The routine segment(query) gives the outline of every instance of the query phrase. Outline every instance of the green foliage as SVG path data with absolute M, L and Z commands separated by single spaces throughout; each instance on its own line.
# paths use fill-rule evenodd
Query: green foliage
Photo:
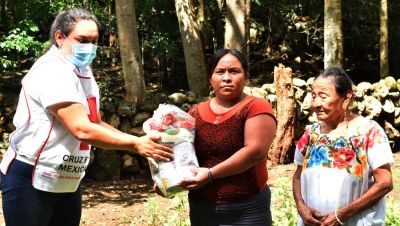
M 21 0 L 8 9 L 7 17 L 7 21 L 10 21 L 9 27 L 15 27 L 21 21 L 28 20 L 32 21 L 39 26 L 40 32 L 37 36 L 38 40 L 43 41 L 48 39 L 48 32 L 50 29 L 51 24 L 57 14 L 61 11 L 69 7 L 82 6 L 82 0 L 71 0 L 59 1 L 37 0 Z
M 387 226 L 396 226 L 400 225 L 400 202 L 397 200 L 396 202 L 394 199 L 390 199 L 386 204 L 387 205 L 386 210 L 386 222 L 385 222 Z
M 159 197 L 154 197 L 147 199 L 146 208 L 147 210 L 146 223 L 148 223 L 148 225 L 156 226 L 157 225 L 162 225 L 162 224 L 164 221 L 164 217 L 162 211 L 164 211 L 160 208 L 159 207 L 157 199 L 159 199 Z
M 142 45 L 145 52 L 144 55 L 149 55 L 161 58 L 173 58 L 178 49 L 177 46 L 181 45 L 180 41 L 180 34 L 173 1 L 150 1 L 138 0 L 136 6 L 136 10 L 138 30 Z
M 297 210 L 292 194 L 292 189 L 291 182 L 290 178 L 286 177 L 282 177 L 274 181 L 274 185 L 271 189 L 271 209 L 272 215 L 273 225 L 279 225 L 292 226 L 297 225 Z
M 323 12 L 324 1 L 314 0 L 305 1 L 283 0 L 279 1 L 269 0 L 252 0 L 250 24 L 251 29 L 250 50 L 251 76 L 269 76 L 278 63 L 283 63 L 286 67 L 291 67 L 296 76 L 305 77 L 314 76 L 323 66 Z M 145 71 L 150 74 L 159 72 L 170 73 L 171 80 L 177 79 L 180 75 L 185 74 L 182 44 L 173 0 L 135 0 L 135 6 L 138 30 Z M 26 46 L 35 46 L 34 41 L 41 42 L 48 40 L 48 35 L 52 21 L 59 12 L 70 7 L 83 7 L 83 0 L 50 1 L 46 0 L 21 0 L 16 4 L 11 1 L 5 1 L 6 7 L 1 19 L 0 33 L 0 42 L 14 50 L 7 52 L 1 47 L 0 62 L 1 68 L 11 68 L 20 67 L 19 63 L 25 54 L 16 50 L 24 51 Z M 342 2 L 342 18 L 344 54 L 344 66 L 356 83 L 366 80 L 372 82 L 375 78 L 379 78 L 379 1 L 354 0 Z M 225 8 L 220 13 L 217 6 L 217 1 L 204 1 L 205 23 L 201 24 L 203 45 L 206 58 L 223 44 L 223 32 L 217 30 L 218 25 L 224 24 Z M 115 40 L 117 28 L 115 14 L 115 1 L 109 0 L 89 0 L 89 10 L 99 18 L 100 30 L 99 45 L 110 45 L 117 47 Z M 398 40 L 399 34 L 398 30 L 399 6 L 398 1 L 393 1 L 389 6 L 389 39 Z M 395 51 L 396 41 L 389 41 L 390 47 L 391 74 L 395 76 L 399 69 L 396 54 L 400 51 Z M 19 25 L 20 21 L 30 21 L 37 25 L 38 31 L 34 32 Z M 199 1 L 193 1 L 197 13 Z M 29 56 L 38 55 L 30 52 Z
M 261 6 L 263 3 L 263 1 L 261 0 L 253 0 L 252 3 L 253 4 L 257 6 Z
M 39 30 L 36 24 L 29 20 L 24 20 L 19 23 L 17 27 L 9 31 L 8 35 L 0 39 L 0 49 L 4 55 L 0 56 L 0 68 L 14 68 L 20 66 L 20 61 L 26 58 L 32 57 L 36 57 L 43 53 L 44 49 L 47 47 L 48 43 L 42 43 L 36 40 L 33 35 Z
M 83 1 L 81 0 L 56 1 L 50 1 L 49 5 L 49 1 L 43 0 L 36 0 L 37 2 L 36 6 L 31 4 L 30 3 L 30 7 L 34 7 L 37 13 L 38 12 L 43 13 L 46 17 L 45 16 L 47 24 L 43 24 L 44 27 L 46 27 L 50 28 L 51 23 L 54 19 L 57 14 L 67 8 L 78 7 L 82 7 L 83 5 Z M 35 19 L 40 20 L 40 15 L 31 15 L 36 17 L 35 18 Z
M 394 183 L 393 187 L 393 191 L 389 193 L 386 205 L 386 225 L 391 226 L 396 226 L 400 225 L 400 204 L 399 200 L 400 196 L 400 169 L 394 169 L 392 172 L 392 176 Z
M 0 69 L 12 67 L 16 67 L 16 63 L 10 60 L 9 60 L 7 56 L 0 56 Z
M 94 2 L 94 1 L 90 2 L 89 11 L 94 14 L 97 18 L 99 22 L 99 45 L 104 45 L 111 46 L 111 42 L 110 44 L 108 38 L 112 33 L 112 35 L 117 34 L 117 24 L 116 17 L 115 13 L 111 13 L 110 6 L 113 7 L 115 3 L 110 3 L 110 2 L 106 0 L 107 1 L 98 1 Z
M 266 63 L 258 64 L 253 64 L 252 70 L 256 71 L 250 74 L 262 73 L 267 74 L 279 63 L 283 63 L 286 66 L 291 67 L 293 71 L 299 71 L 303 75 L 307 74 L 312 75 L 316 73 L 309 63 L 302 62 L 322 62 L 323 56 L 323 2 L 319 1 L 300 1 L 284 0 L 280 1 L 264 0 L 253 0 L 251 16 L 250 44 L 252 55 L 252 59 L 256 61 L 267 59 Z M 302 63 L 295 63 L 294 58 L 299 58 Z
M 165 198 L 159 197 L 153 197 L 148 199 L 146 204 L 147 214 L 144 219 L 148 225 L 159 225 L 170 226 L 175 225 L 182 226 L 191 225 L 188 217 L 187 192 L 182 192 L 172 199 L 167 201 L 168 208 L 162 208 L 159 203 L 165 203 Z M 292 191 L 290 179 L 289 177 L 284 177 L 274 181 L 274 186 L 271 187 L 271 206 L 273 225 L 280 225 L 291 226 L 297 224 L 297 210 L 292 195 Z
M 40 44 L 40 43 L 36 41 L 35 42 L 33 37 L 28 35 L 27 33 L 30 32 L 37 32 L 38 30 L 38 26 L 31 21 L 27 20 L 23 21 L 19 23 L 20 26 L 11 30 L 8 35 L 5 39 L 0 45 L 0 47 L 4 50 L 9 51 L 16 50 L 17 52 L 26 53 L 28 52 L 30 46 L 36 48 L 41 45 Z
M 190 221 L 187 216 L 187 211 L 186 211 L 188 207 L 187 204 L 187 194 L 186 192 L 182 192 L 176 195 L 172 201 L 172 204 L 171 209 L 174 209 L 173 214 L 169 215 L 167 225 L 185 226 L 189 226 L 190 225 Z
M 156 197 L 152 197 L 147 200 L 146 206 L 147 210 L 146 221 L 147 225 L 158 226 L 162 225 L 165 226 L 190 226 L 190 221 L 188 217 L 188 211 L 187 213 L 188 208 L 187 201 L 187 192 L 182 192 L 178 194 L 172 199 L 168 200 L 165 198 L 157 196 Z M 159 203 L 166 203 L 167 208 L 163 208 Z
M 171 41 L 171 37 L 164 33 L 158 32 L 152 32 L 154 33 L 150 36 L 148 40 L 145 40 L 144 45 L 150 48 L 154 51 L 155 54 L 163 56 L 164 55 L 168 55 L 176 51 L 176 45 L 172 39 Z
M 342 29 L 343 37 L 344 59 L 344 67 L 349 69 L 349 72 L 354 82 L 364 81 L 367 75 L 370 82 L 377 82 L 380 78 L 379 74 L 380 62 L 380 46 L 379 42 L 380 38 L 380 5 L 378 0 L 378 2 L 362 0 L 354 0 L 352 1 L 342 1 Z M 350 50 L 347 53 L 346 50 Z

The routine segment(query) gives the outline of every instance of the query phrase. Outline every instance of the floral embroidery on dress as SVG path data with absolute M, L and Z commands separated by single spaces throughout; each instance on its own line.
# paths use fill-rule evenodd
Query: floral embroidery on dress
M 318 122 L 306 127 L 306 131 L 297 143 L 297 149 L 301 152 L 304 157 L 303 167 L 303 171 L 310 168 L 319 166 L 343 170 L 357 178 L 362 179 L 368 167 L 367 151 L 371 148 L 376 148 L 381 144 L 389 141 L 383 129 L 374 122 L 371 123 L 362 131 L 360 127 L 355 134 L 351 136 L 341 136 L 325 134 L 320 134 L 320 126 Z
M 371 148 L 374 146 L 375 142 L 379 144 L 386 143 L 388 142 L 388 139 L 385 133 L 381 127 L 373 127 L 369 132 L 365 141 L 366 142 L 367 142 L 366 146 L 367 148 Z
M 300 138 L 297 144 L 297 148 L 300 150 L 304 150 L 304 147 L 308 144 L 310 129 L 309 127 L 306 127 L 306 130 L 302 137 Z M 305 154 L 303 153 L 302 153 L 303 155 Z
M 329 162 L 329 158 L 328 158 L 326 150 L 322 147 L 318 147 L 314 146 L 311 151 L 309 162 L 309 167 L 318 166 L 323 165 Z

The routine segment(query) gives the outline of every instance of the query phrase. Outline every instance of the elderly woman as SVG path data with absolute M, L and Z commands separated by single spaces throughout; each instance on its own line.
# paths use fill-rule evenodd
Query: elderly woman
M 300 139 L 297 145 L 294 162 L 298 166 L 293 178 L 293 193 L 299 214 L 298 225 L 347 225 L 351 226 L 374 225 L 385 225 L 385 195 L 392 190 L 392 178 L 390 166 L 394 161 L 387 137 L 383 129 L 374 121 L 365 118 L 349 111 L 348 107 L 353 95 L 352 87 L 353 83 L 344 70 L 340 68 L 333 67 L 326 70 L 315 79 L 312 90 L 312 106 L 319 121 L 307 127 L 305 133 Z
M 196 120 L 196 128 L 195 147 L 200 166 L 194 171 L 195 177 L 184 180 L 181 185 L 189 189 L 190 220 L 192 226 L 235 225 L 271 225 L 270 198 L 270 191 L 266 183 L 267 179 L 266 156 L 275 134 L 276 126 L 276 121 L 270 104 L 264 99 L 248 95 L 243 92 L 245 83 L 249 76 L 247 63 L 243 54 L 235 50 L 229 49 L 223 49 L 216 52 L 212 59 L 209 74 L 209 80 L 215 93 L 215 97 L 192 108 L 190 113 Z

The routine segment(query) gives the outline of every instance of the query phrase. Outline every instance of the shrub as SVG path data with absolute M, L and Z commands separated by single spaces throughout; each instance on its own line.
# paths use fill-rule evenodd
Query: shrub
M 146 225 L 163 226 L 190 226 L 190 221 L 188 217 L 188 211 L 187 192 L 181 192 L 171 199 L 168 199 L 157 196 L 149 198 L 146 205 L 147 213 L 145 217 Z M 165 204 L 166 208 L 162 208 Z
M 0 55 L 0 68 L 18 68 L 21 64 L 21 62 L 32 57 L 35 58 L 44 52 L 44 51 L 48 45 L 48 42 L 43 43 L 36 40 L 34 38 L 32 35 L 39 31 L 38 26 L 29 20 L 22 20 L 18 25 L 18 27 L 10 30 L 7 36 L 1 37 L 0 42 L 0 49 L 3 54 Z
M 271 208 L 273 225 L 279 225 L 292 226 L 297 225 L 297 210 L 292 194 L 292 187 L 290 178 L 284 177 L 276 180 L 271 188 Z

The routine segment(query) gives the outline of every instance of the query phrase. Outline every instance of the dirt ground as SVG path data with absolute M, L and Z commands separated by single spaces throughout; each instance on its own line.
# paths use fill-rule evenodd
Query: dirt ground
M 88 225 L 101 226 L 132 225 L 139 226 L 146 225 L 145 220 L 147 214 L 146 199 L 157 196 L 152 191 L 152 183 L 149 175 L 142 175 L 134 178 L 124 180 L 102 183 L 89 180 L 85 180 L 83 184 L 83 209 L 81 221 L 81 226 Z M 273 187 L 274 180 L 281 177 L 291 177 L 295 169 L 293 164 L 283 165 L 273 167 L 269 167 L 269 179 L 268 183 Z M 156 204 L 161 208 L 166 208 L 170 201 L 167 199 L 158 199 L 160 203 Z M 396 169 L 400 169 L 400 153 L 395 153 Z M 400 195 L 400 188 L 398 187 L 389 195 Z M 4 225 L 2 213 L 0 209 L 0 225 Z M 394 178 L 395 181 L 399 181 L 400 178 Z

